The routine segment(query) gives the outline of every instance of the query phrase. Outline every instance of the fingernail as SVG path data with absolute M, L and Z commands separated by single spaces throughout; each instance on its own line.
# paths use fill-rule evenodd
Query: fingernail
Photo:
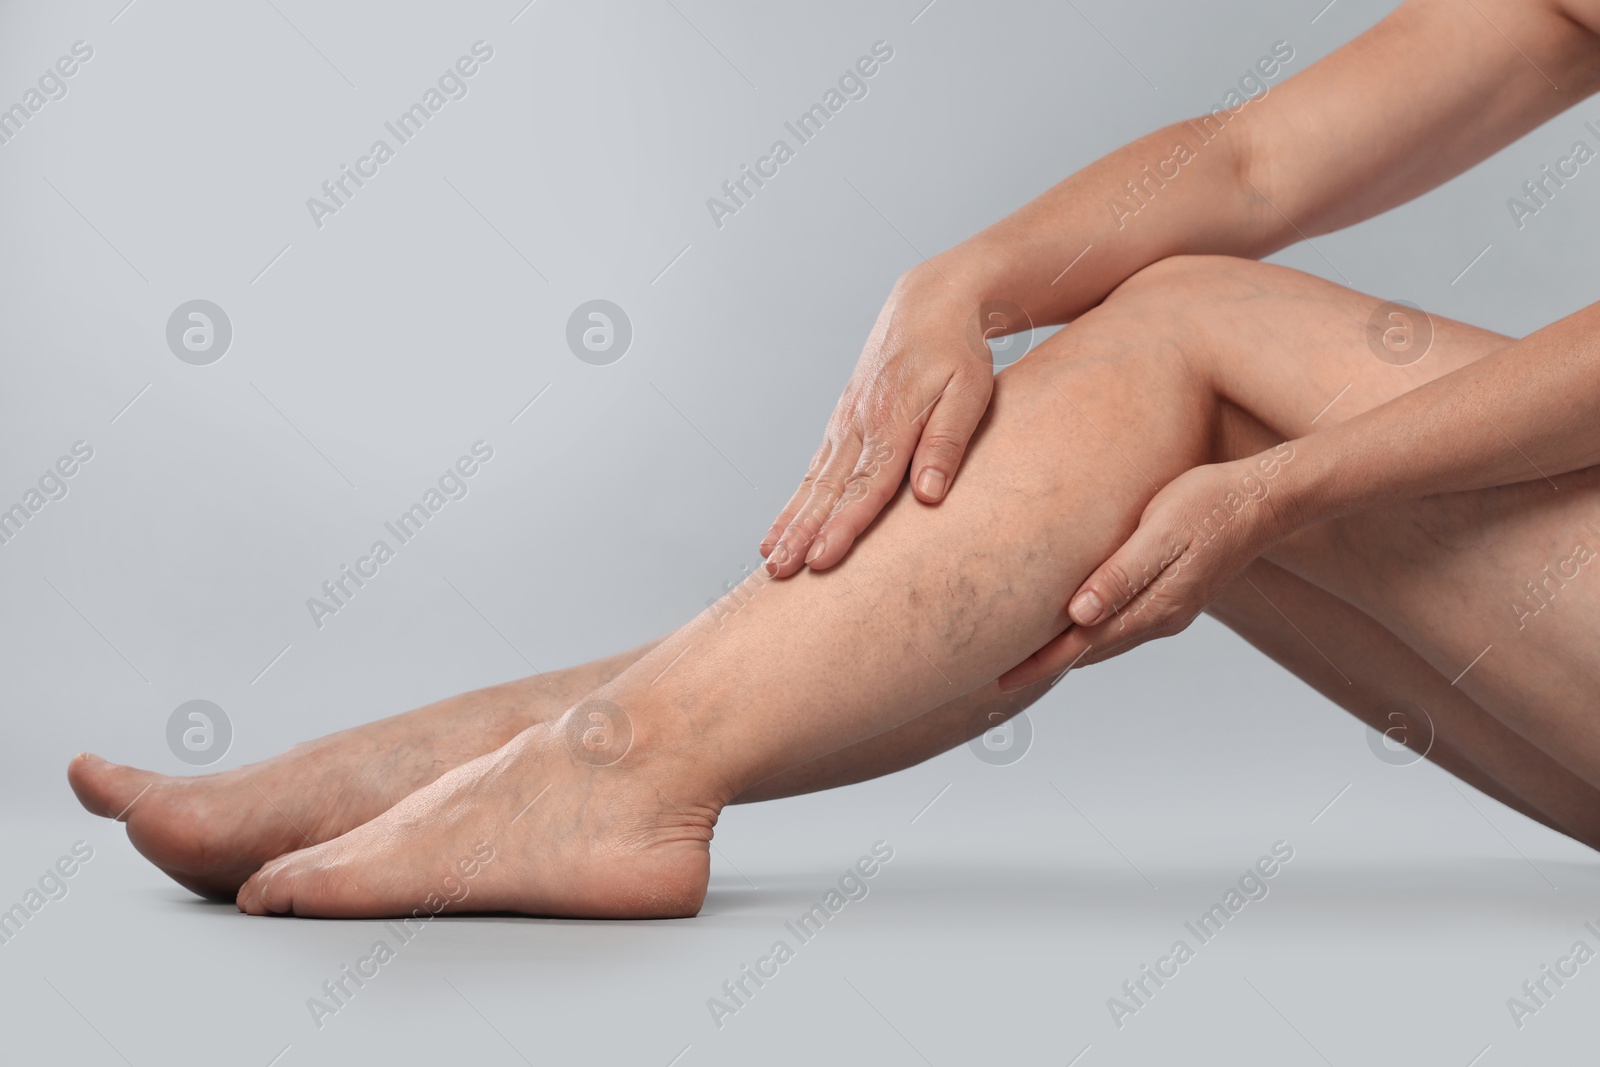
M 758 547 L 759 554 L 766 558 L 769 555 L 773 547 L 774 543 L 770 541 L 763 541 Z
M 823 556 L 826 550 L 826 543 L 825 539 L 818 537 L 814 542 L 806 557 L 805 561 L 808 566 L 816 560 Z
M 1097 594 L 1092 590 L 1088 590 L 1079 595 L 1072 603 L 1069 610 L 1069 614 L 1082 625 L 1092 625 L 1098 621 L 1103 608 L 1103 603 Z
M 933 500 L 941 499 L 945 490 L 946 482 L 946 475 L 941 471 L 930 467 L 925 469 L 920 476 L 918 482 L 918 487 L 922 495 Z
M 786 545 L 780 543 L 773 548 L 765 565 L 770 575 L 775 576 L 788 561 L 790 553 Z

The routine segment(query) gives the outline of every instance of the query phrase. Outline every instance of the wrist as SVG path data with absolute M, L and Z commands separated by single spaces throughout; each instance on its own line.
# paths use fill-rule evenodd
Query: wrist
M 1006 296 L 1008 258 L 980 234 L 911 268 L 897 282 L 896 291 L 916 300 L 917 306 L 937 308 L 963 309 L 968 313 L 985 301 Z
M 1255 486 L 1261 503 L 1259 527 L 1267 544 L 1272 544 L 1317 521 L 1315 478 L 1306 478 L 1310 465 L 1303 439 L 1269 448 L 1239 461 L 1245 469 L 1245 484 Z
M 1270 485 L 1266 510 L 1273 541 L 1284 538 L 1304 527 L 1332 516 L 1329 506 L 1334 497 L 1330 480 L 1336 468 L 1327 461 L 1320 442 L 1308 437 L 1284 442 L 1247 460 Z

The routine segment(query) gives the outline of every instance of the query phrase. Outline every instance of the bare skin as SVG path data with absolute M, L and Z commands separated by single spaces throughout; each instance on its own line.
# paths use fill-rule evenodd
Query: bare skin
M 935 510 L 899 501 L 839 570 L 765 585 L 722 623 L 706 615 L 651 649 L 593 696 L 625 709 L 633 744 L 616 764 L 580 743 L 584 704 L 435 780 L 382 815 L 337 839 L 269 862 L 238 893 L 247 912 L 333 915 L 406 914 L 481 841 L 503 857 L 476 882 L 471 907 L 566 915 L 637 916 L 693 914 L 703 900 L 709 836 L 720 806 L 740 796 L 782 795 L 785 774 L 797 788 L 822 787 L 911 764 L 987 726 L 971 712 L 999 698 L 992 680 L 1062 619 L 1050 577 L 1076 581 L 1135 523 L 1155 484 L 1202 463 L 1233 460 L 1300 430 L 1347 381 L 1348 416 L 1504 346 L 1506 339 L 1441 320 L 1429 360 L 1408 369 L 1383 365 L 1367 351 L 1362 326 L 1377 301 L 1294 272 L 1229 260 L 1184 260 L 1149 271 L 998 379 L 998 404 L 967 463 L 983 471 Z M 1382 704 L 1400 695 L 1427 706 L 1439 731 L 1429 756 L 1472 783 L 1582 841 L 1599 842 L 1592 735 L 1575 741 L 1563 694 L 1594 682 L 1580 645 L 1596 621 L 1598 598 L 1540 617 L 1542 655 L 1481 661 L 1482 674 L 1451 687 L 1439 665 L 1465 665 L 1484 625 L 1512 617 L 1491 577 L 1546 550 L 1567 513 L 1500 507 L 1496 488 L 1346 518 L 1283 543 L 1213 607 L 1219 617 L 1335 699 L 1383 728 Z M 95 764 L 75 766 L 75 783 L 108 808 L 141 784 Z M 1600 511 L 1600 500 L 1580 475 L 1562 499 Z M 1304 640 L 1287 639 L 1279 612 L 1293 613 Z M 1432 532 L 1425 552 L 1414 541 L 1418 526 Z M 1438 548 L 1440 530 L 1462 547 Z

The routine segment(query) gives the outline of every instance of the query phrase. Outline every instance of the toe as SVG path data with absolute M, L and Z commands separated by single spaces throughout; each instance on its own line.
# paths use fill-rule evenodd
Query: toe
M 92 813 L 106 818 L 121 819 L 140 796 L 164 776 L 130 767 L 113 764 L 89 753 L 82 753 L 69 764 L 68 773 L 69 783 L 83 806 Z
M 254 915 L 293 915 L 301 917 L 330 918 L 365 917 L 371 914 L 372 901 L 357 898 L 362 897 L 335 857 L 328 856 L 319 846 L 284 856 L 265 865 L 242 886 L 236 901 L 240 909 Z
M 273 906 L 275 900 L 285 899 L 283 895 L 288 879 L 279 875 L 284 865 L 281 859 L 267 864 L 246 880 L 239 890 L 235 901 L 240 911 L 253 915 L 283 914 L 287 908 Z M 274 896 L 275 878 L 278 895 Z

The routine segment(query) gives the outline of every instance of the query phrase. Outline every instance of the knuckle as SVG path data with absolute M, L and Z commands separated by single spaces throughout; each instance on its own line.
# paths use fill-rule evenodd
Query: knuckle
M 920 445 L 923 450 L 943 458 L 953 458 L 960 455 L 968 442 L 968 435 L 949 428 L 941 427 L 925 429 Z
M 1180 612 L 1168 610 L 1156 618 L 1150 628 L 1151 636 L 1159 638 L 1171 637 L 1185 630 L 1190 620 Z
M 840 476 L 836 468 L 831 468 L 820 472 L 812 479 L 811 488 L 811 500 L 815 501 L 820 498 L 831 499 L 842 491 Z
M 879 439 L 867 441 L 857 461 L 854 473 L 857 478 L 874 478 L 886 468 L 894 459 L 897 453 L 895 447 L 888 441 Z
M 1098 584 L 1102 585 L 1113 601 L 1124 602 L 1132 598 L 1134 586 L 1124 565 L 1118 560 L 1112 560 L 1104 564 L 1100 571 Z
M 894 419 L 899 401 L 900 389 L 895 387 L 901 383 L 897 380 L 893 383 L 883 383 L 892 386 L 878 389 L 871 398 L 870 403 L 865 406 L 866 413 L 865 424 L 874 427 L 890 425 Z

